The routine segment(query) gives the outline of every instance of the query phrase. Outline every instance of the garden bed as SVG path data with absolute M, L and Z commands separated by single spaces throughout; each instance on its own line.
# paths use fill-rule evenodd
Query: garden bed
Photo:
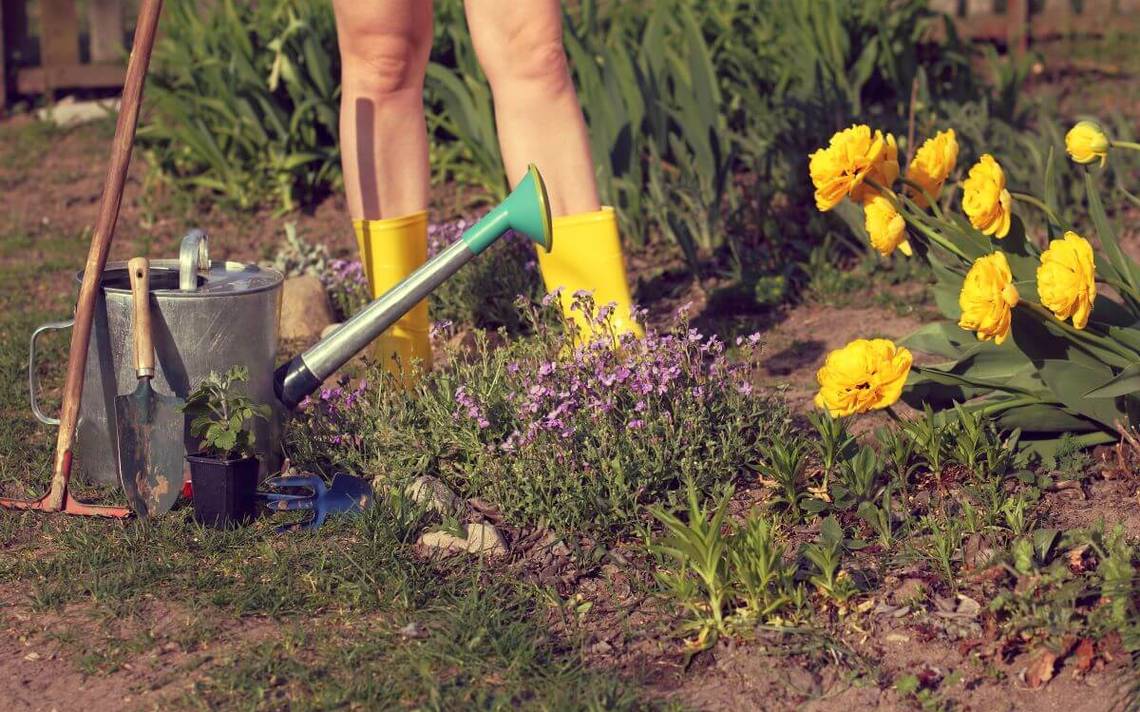
M 1011 574 L 954 560 L 961 582 L 952 588 L 926 557 L 883 557 L 873 544 L 852 551 L 843 569 L 866 579 L 847 601 L 811 592 L 810 612 L 787 618 L 787 632 L 772 624 L 748 626 L 702 650 L 677 629 L 685 616 L 653 577 L 667 568 L 628 528 L 612 538 L 551 536 L 549 530 L 504 516 L 492 503 L 474 501 L 468 515 L 498 524 L 509 545 L 508 557 L 482 562 L 426 555 L 381 512 L 363 523 L 334 525 L 316 537 L 274 538 L 266 525 L 229 537 L 190 530 L 185 509 L 154 527 L 6 514 L 0 521 L 0 539 L 8 555 L 0 566 L 0 613 L 6 633 L 0 653 L 0 694 L 26 708 L 75 705 L 74 687 L 86 690 L 86 709 L 224 704 L 297 709 L 345 704 L 471 706 L 636 706 L 638 700 L 705 709 L 810 709 L 930 707 L 1103 710 L 1118 700 L 1132 664 L 1117 635 L 1073 639 L 1039 634 L 1078 608 L 1086 616 L 1096 601 L 1065 604 L 1051 597 L 1025 613 L 1024 635 L 999 627 L 986 612 L 994 596 L 1019 585 Z M 74 289 L 70 280 L 96 207 L 108 128 L 104 124 L 58 133 L 16 119 L 4 125 L 2 290 L 10 312 L 2 321 L 5 424 L 0 445 L 0 492 L 25 496 L 43 485 L 52 441 L 47 430 L 33 425 L 22 396 L 22 358 L 30 325 L 66 314 Z M 715 280 L 700 286 L 675 269 L 634 254 L 631 261 L 653 324 L 664 329 L 682 303 L 693 302 L 694 326 L 729 337 L 758 330 L 764 335 L 754 383 L 760 391 L 787 399 L 800 434 L 822 357 L 854 336 L 900 337 L 922 323 L 929 306 L 919 280 L 896 284 L 874 268 L 837 287 L 822 277 L 798 304 L 739 311 L 717 293 Z M 149 193 L 138 167 L 130 179 L 114 255 L 170 255 L 182 231 L 195 224 L 208 228 L 216 256 L 266 259 L 280 240 L 280 224 L 266 213 L 236 217 L 218 212 L 200 213 Z M 1130 541 L 1140 535 L 1135 469 L 1121 472 L 1111 450 L 1060 463 L 1033 506 L 1034 528 L 1068 530 L 1119 524 Z M 351 245 L 342 205 L 334 198 L 295 218 L 301 232 L 346 255 Z M 770 506 L 774 490 L 748 475 L 739 478 L 728 507 L 730 521 L 742 522 L 754 509 Z M 950 467 L 942 480 L 918 479 L 931 511 L 960 495 L 970 475 Z M 786 524 L 788 550 L 819 540 L 822 520 L 809 516 Z M 1058 554 L 1076 576 L 1089 564 L 1070 547 Z M 845 529 L 870 536 L 852 512 L 838 513 Z M 63 344 L 44 380 L 58 383 Z M 856 429 L 867 438 L 883 419 L 864 419 Z

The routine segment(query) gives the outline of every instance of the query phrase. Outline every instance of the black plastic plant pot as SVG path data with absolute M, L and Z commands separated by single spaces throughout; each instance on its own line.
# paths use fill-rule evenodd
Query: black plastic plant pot
M 206 526 L 214 528 L 230 528 L 244 525 L 252 521 L 256 513 L 256 489 L 258 482 L 259 460 L 255 457 L 251 457 L 229 460 L 222 460 L 198 454 L 187 456 L 191 470 L 192 498 L 195 520 Z

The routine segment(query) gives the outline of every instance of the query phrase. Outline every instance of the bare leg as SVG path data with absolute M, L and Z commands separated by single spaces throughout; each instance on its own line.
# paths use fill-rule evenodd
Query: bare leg
M 536 163 L 548 187 L 552 213 L 556 216 L 597 211 L 599 204 L 594 169 L 584 118 L 570 75 L 562 42 L 561 6 L 559 0 L 465 0 L 466 14 L 474 48 L 490 83 L 495 105 L 498 137 L 508 177 L 512 186 L 524 177 L 528 163 Z
M 333 0 L 342 60 L 342 90 L 340 128 L 343 173 L 350 215 L 355 219 L 395 218 L 427 208 L 430 174 L 423 102 L 423 84 L 432 38 L 432 4 L 421 0 Z

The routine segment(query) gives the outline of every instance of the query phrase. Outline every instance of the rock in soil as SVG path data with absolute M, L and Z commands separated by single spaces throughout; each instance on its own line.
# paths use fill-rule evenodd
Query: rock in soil
M 320 339 L 324 339 L 333 333 L 342 326 L 343 322 L 337 322 L 329 325 L 322 329 L 320 335 Z
M 444 483 L 437 477 L 425 475 L 417 478 L 407 486 L 405 491 L 407 496 L 415 502 L 441 514 L 455 516 L 464 510 L 463 501 Z
M 441 531 L 429 532 L 422 535 L 419 541 L 420 545 L 427 548 L 436 549 L 452 552 L 462 552 L 495 556 L 503 555 L 507 553 L 505 541 L 493 525 L 486 523 L 474 523 L 466 525 L 466 538 L 458 537 L 448 532 Z
M 280 326 L 280 339 L 315 339 L 333 322 L 334 318 L 326 290 L 318 278 L 311 275 L 303 275 L 286 279 L 283 286 Z
M 892 601 L 896 604 L 917 604 L 924 601 L 928 592 L 928 587 L 926 583 L 920 579 L 914 578 L 909 578 L 902 581 L 894 591 L 892 597 Z

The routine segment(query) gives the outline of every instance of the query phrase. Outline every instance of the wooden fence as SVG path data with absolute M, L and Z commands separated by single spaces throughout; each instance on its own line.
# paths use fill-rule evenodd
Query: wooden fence
M 20 94 L 54 94 L 57 90 L 81 88 L 111 88 L 121 86 L 125 72 L 126 10 L 133 10 L 134 4 L 120 0 L 0 0 L 0 110 L 4 107 L 10 91 Z
M 1011 50 L 1024 51 L 1029 42 L 1070 35 L 1103 35 L 1110 32 L 1134 33 L 1140 30 L 1140 0 L 931 0 L 930 6 L 955 18 L 956 27 L 962 36 L 972 39 L 1004 42 Z

